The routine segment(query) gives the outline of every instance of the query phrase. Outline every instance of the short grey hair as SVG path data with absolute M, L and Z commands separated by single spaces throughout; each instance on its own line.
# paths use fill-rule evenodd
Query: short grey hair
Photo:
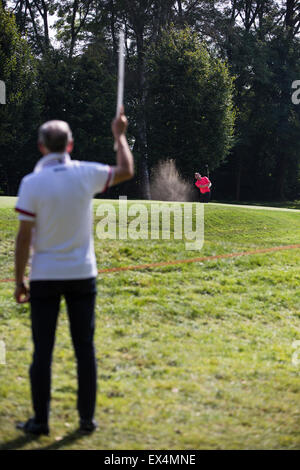
M 38 142 L 44 145 L 49 151 L 54 152 L 64 152 L 69 142 L 73 140 L 72 132 L 67 122 L 58 120 L 52 120 L 45 123 L 39 128 L 38 135 Z

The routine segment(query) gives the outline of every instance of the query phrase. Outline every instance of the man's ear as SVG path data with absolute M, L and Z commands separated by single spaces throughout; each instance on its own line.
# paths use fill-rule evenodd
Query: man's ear
M 66 148 L 67 153 L 71 153 L 73 150 L 74 146 L 74 142 L 73 140 L 69 142 Z
M 48 149 L 41 143 L 39 141 L 37 145 L 39 150 L 42 155 L 46 155 L 48 152 L 49 154 Z

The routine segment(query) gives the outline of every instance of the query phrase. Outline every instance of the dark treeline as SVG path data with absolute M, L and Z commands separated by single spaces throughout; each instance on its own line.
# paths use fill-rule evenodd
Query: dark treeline
M 115 113 L 118 42 L 120 27 L 126 32 L 126 75 L 125 106 L 130 122 L 128 136 L 136 161 L 136 178 L 124 187 L 110 190 L 110 197 L 125 193 L 130 197 L 151 198 L 149 182 L 152 168 L 163 160 L 173 159 L 182 175 L 192 183 L 195 170 L 205 174 L 208 165 L 214 186 L 214 198 L 221 200 L 272 200 L 297 199 L 300 193 L 300 105 L 296 105 L 299 94 L 292 86 L 300 77 L 300 0 L 229 0 L 225 1 L 205 0 L 120 0 L 0 1 L 0 80 L 6 84 L 6 104 L 0 104 L 0 194 L 15 195 L 22 176 L 31 171 L 39 155 L 36 146 L 36 131 L 41 122 L 56 118 L 69 121 L 76 139 L 73 158 L 114 163 L 114 155 L 110 124 Z

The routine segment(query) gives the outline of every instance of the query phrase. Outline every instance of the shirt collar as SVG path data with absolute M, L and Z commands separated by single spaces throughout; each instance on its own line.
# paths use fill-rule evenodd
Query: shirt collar
M 41 158 L 37 163 L 34 169 L 35 174 L 36 173 L 42 170 L 46 167 L 55 165 L 60 164 L 68 164 L 71 162 L 71 158 L 69 154 L 67 153 L 51 153 Z

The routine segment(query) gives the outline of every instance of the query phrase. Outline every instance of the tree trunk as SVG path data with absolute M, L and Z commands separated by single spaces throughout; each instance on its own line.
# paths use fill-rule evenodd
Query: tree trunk
M 145 83 L 146 85 L 145 74 L 144 52 L 143 33 L 143 27 L 136 33 L 137 43 L 138 65 L 138 78 L 139 102 L 137 116 L 137 131 L 138 145 L 140 153 L 141 182 L 141 194 L 144 199 L 151 199 L 148 163 L 147 136 L 147 131 L 145 111 L 146 94 Z
M 109 5 L 110 11 L 110 29 L 112 37 L 113 47 L 113 54 L 115 58 L 117 57 L 118 49 L 116 36 L 115 31 L 115 15 L 114 4 L 114 0 L 111 0 Z
M 284 201 L 285 199 L 285 192 L 286 172 L 286 161 L 284 152 L 280 153 L 280 156 L 278 164 L 278 174 L 276 180 L 276 189 L 275 194 L 277 201 L 279 197 L 279 200 Z

